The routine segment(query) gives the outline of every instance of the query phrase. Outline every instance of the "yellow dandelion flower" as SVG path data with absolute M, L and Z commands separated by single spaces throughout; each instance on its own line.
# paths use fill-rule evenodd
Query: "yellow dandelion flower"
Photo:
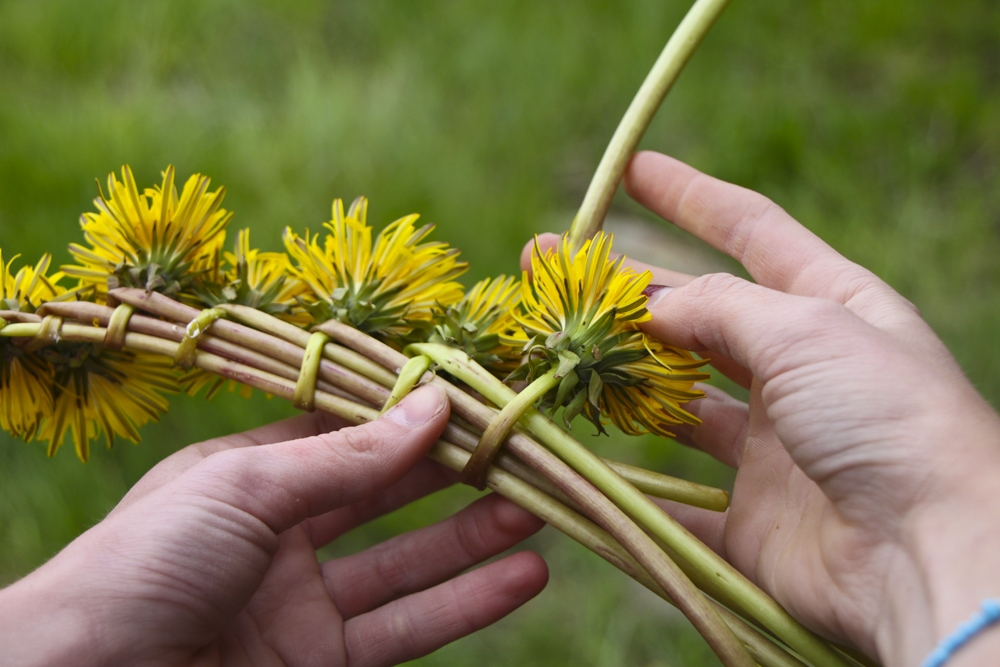
M 601 378 L 601 392 L 596 406 L 589 400 L 583 400 L 583 412 L 591 422 L 598 422 L 601 415 L 608 417 L 615 426 L 628 435 L 637 435 L 648 432 L 670 437 L 674 435 L 668 430 L 671 424 L 699 424 L 700 420 L 682 408 L 680 404 L 703 397 L 703 392 L 692 388 L 694 383 L 708 379 L 708 374 L 696 371 L 707 362 L 696 358 L 688 351 L 666 345 L 637 331 L 617 345 L 611 354 L 633 352 L 637 359 L 615 363 L 603 365 L 599 362 L 593 366 L 591 372 Z M 582 381 L 589 383 L 590 379 L 581 377 Z
M 163 394 L 177 392 L 177 382 L 170 359 L 156 355 L 126 350 L 110 350 L 94 344 L 62 342 L 42 349 L 39 354 L 53 367 L 52 386 L 52 408 L 38 431 L 39 439 L 48 441 L 48 455 L 53 456 L 70 433 L 78 456 L 84 463 L 89 457 L 89 442 L 102 435 L 110 448 L 115 437 L 120 436 L 137 443 L 141 440 L 137 429 L 150 421 L 158 421 L 160 415 L 168 409 L 168 402 Z
M 596 342 L 650 318 L 645 308 L 646 298 L 643 292 L 651 280 L 650 273 L 636 274 L 632 268 L 623 265 L 624 257 L 611 261 L 610 254 L 613 236 L 600 233 L 573 256 L 565 236 L 556 251 L 549 251 L 542 255 L 536 244 L 532 254 L 532 280 L 525 279 L 522 284 L 522 308 L 515 316 L 528 335 L 545 338 L 558 333 L 573 340 L 578 346 Z
M 521 327 L 509 342 L 520 342 L 529 359 L 508 377 L 513 380 L 531 379 L 554 368 L 561 380 L 556 392 L 543 398 L 542 405 L 554 411 L 562 406 L 567 423 L 581 412 L 603 433 L 602 416 L 630 435 L 651 432 L 670 437 L 669 425 L 683 423 L 698 423 L 698 419 L 681 408 L 680 404 L 704 395 L 692 385 L 708 376 L 695 370 L 706 363 L 685 350 L 668 346 L 645 336 L 636 326 L 649 318 L 644 291 L 651 279 L 649 272 L 638 273 L 623 264 L 624 258 L 610 259 L 612 236 L 600 233 L 574 254 L 565 237 L 556 249 L 543 253 L 536 247 L 532 254 L 532 279 L 522 281 L 522 298 L 515 317 Z
M 112 173 L 108 179 L 108 198 L 102 193 L 94 201 L 98 211 L 82 214 L 80 221 L 88 247 L 75 244 L 69 246 L 70 253 L 81 264 L 63 267 L 66 274 L 80 278 L 81 283 L 95 287 L 99 299 L 110 289 L 120 286 L 137 287 L 172 294 L 185 291 L 193 279 L 211 268 L 224 243 L 226 225 L 233 215 L 220 207 L 226 191 L 223 187 L 209 193 L 209 178 L 196 173 L 188 179 L 179 195 L 174 184 L 174 169 L 171 165 L 164 171 L 162 184 L 139 192 L 130 167 L 123 166 L 121 181 Z
M 500 276 L 492 279 L 485 279 L 476 284 L 458 303 L 443 309 L 435 317 L 435 323 L 430 342 L 437 342 L 461 349 L 482 366 L 497 374 L 506 375 L 519 365 L 521 360 L 520 344 L 510 344 L 518 325 L 514 317 L 514 310 L 520 299 L 521 284 L 513 277 Z
M 0 338 L 0 428 L 29 442 L 34 436 L 43 416 L 51 411 L 52 404 L 50 389 L 53 370 L 34 354 L 25 351 L 22 339 Z M 45 254 L 35 267 L 22 267 L 15 275 L 10 268 L 17 257 L 5 263 L 0 249 L 0 311 L 21 312 L 34 312 L 42 303 L 56 299 L 67 291 L 59 285 L 60 274 L 46 276 L 51 259 L 51 255 Z M 0 326 L 7 321 L 0 318 Z
M 205 274 L 195 283 L 194 292 L 209 306 L 230 303 L 244 305 L 274 315 L 304 323 L 306 319 L 301 316 L 294 318 L 290 317 L 295 309 L 298 297 L 305 293 L 307 287 L 293 274 L 291 262 L 285 253 L 263 252 L 250 246 L 250 229 L 239 231 L 233 252 L 225 252 L 220 261 L 216 261 L 211 271 Z
M 34 437 L 49 441 L 48 454 L 53 455 L 68 433 L 72 434 L 77 453 L 85 462 L 89 455 L 89 440 L 103 434 L 110 445 L 115 435 L 139 442 L 138 427 L 156 418 L 168 408 L 162 393 L 177 391 L 171 360 L 150 354 L 108 350 L 90 343 L 58 341 L 40 349 L 29 351 L 30 340 L 0 337 L 0 427 L 27 442 Z M 0 253 L 0 303 L 7 312 L 34 312 L 41 304 L 71 297 L 76 293 L 59 285 L 62 274 L 45 275 L 51 259 L 47 254 L 34 268 L 25 267 L 12 275 L 10 263 L 5 264 Z
M 436 310 L 458 302 L 462 297 L 462 286 L 454 280 L 468 269 L 467 263 L 457 260 L 458 251 L 441 242 L 422 242 L 433 229 L 433 225 L 415 226 L 418 215 L 409 215 L 390 224 L 373 240 L 371 227 L 366 224 L 368 201 L 360 196 L 345 214 L 342 201 L 334 200 L 332 220 L 325 225 L 329 232 L 321 244 L 318 235 L 300 237 L 286 228 L 284 238 L 287 251 L 297 264 L 293 271 L 311 292 L 301 300 L 316 322 L 336 319 L 366 332 L 397 341 L 419 328 L 430 327 Z

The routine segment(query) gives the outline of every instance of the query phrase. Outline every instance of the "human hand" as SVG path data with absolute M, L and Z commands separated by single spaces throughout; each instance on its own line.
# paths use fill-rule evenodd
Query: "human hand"
M 953 358 L 911 304 L 867 270 L 845 259 L 762 195 L 710 178 L 671 158 L 649 152 L 634 156 L 626 175 L 625 188 L 640 203 L 744 264 L 756 284 L 722 273 L 697 278 L 629 261 L 636 270 L 651 269 L 654 283 L 674 287 L 654 293 L 648 304 L 652 317 L 642 328 L 661 340 L 707 354 L 718 369 L 750 390 L 749 406 L 712 387 L 705 387 L 707 397 L 684 406 L 705 422 L 696 428 L 677 427 L 679 439 L 738 469 L 730 510 L 724 515 L 671 504 L 669 511 L 809 626 L 835 640 L 850 641 L 888 665 L 917 665 L 938 641 L 976 611 L 982 598 L 999 596 L 1000 505 L 994 498 L 1000 478 L 1000 419 L 966 380 Z M 972 665 L 1000 653 L 1000 632 L 994 631 L 960 652 L 949 666 Z M 555 245 L 559 237 L 541 236 L 543 246 Z
M 352 428 L 321 412 L 186 448 L 165 460 L 142 478 L 110 515 L 33 573 L 0 593 L 0 665 L 389 665 L 417 657 L 494 622 L 540 592 L 548 579 L 545 564 L 535 553 L 520 553 L 460 576 L 465 569 L 504 550 L 538 530 L 543 523 L 498 496 L 485 497 L 443 522 L 393 539 L 358 554 L 320 563 L 315 551 L 352 528 L 456 481 L 457 476 L 423 456 L 448 422 L 449 407 L 438 389 L 424 386 L 376 422 Z

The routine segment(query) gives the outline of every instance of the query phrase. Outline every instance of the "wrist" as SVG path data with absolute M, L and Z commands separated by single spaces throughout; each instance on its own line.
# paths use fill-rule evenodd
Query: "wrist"
M 82 667 L 107 664 L 96 625 L 83 605 L 77 604 L 70 589 L 55 580 L 45 566 L 0 591 L 0 646 L 4 646 L 0 664 L 27 667 L 77 664 Z
M 980 467 L 951 477 L 953 484 L 945 484 L 931 492 L 933 499 L 922 503 L 905 519 L 900 531 L 903 557 L 894 582 L 890 582 L 889 608 L 878 631 L 879 652 L 887 665 L 919 665 L 934 648 L 979 610 L 984 599 L 1000 599 L 1000 530 L 1000 504 L 996 499 L 996 489 L 1000 487 L 1000 467 L 979 458 Z M 949 660 L 948 667 L 960 667 L 988 664 L 1000 653 L 1000 627 L 985 630 Z

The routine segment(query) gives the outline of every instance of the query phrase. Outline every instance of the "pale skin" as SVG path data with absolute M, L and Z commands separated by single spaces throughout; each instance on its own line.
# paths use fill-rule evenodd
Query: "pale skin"
M 485 497 L 446 521 L 393 539 L 354 556 L 319 563 L 316 550 L 354 527 L 456 481 L 456 475 L 423 457 L 448 421 L 448 403 L 438 389 L 424 386 L 376 422 L 352 428 L 319 413 L 185 448 L 148 472 L 108 517 L 34 572 L 0 592 L 0 665 L 297 666 L 385 666 L 416 658 L 497 620 L 536 595 L 547 582 L 547 567 L 538 555 L 524 551 L 470 572 L 466 569 L 511 547 L 541 528 L 540 521 L 498 496 Z
M 709 386 L 706 398 L 688 405 L 705 424 L 679 430 L 679 439 L 738 469 L 730 509 L 724 516 L 671 504 L 667 509 L 810 627 L 833 640 L 854 644 L 889 667 L 917 666 L 939 641 L 978 610 L 981 600 L 1000 596 L 1000 500 L 1000 418 L 969 383 L 949 352 L 909 302 L 867 270 L 847 260 L 764 196 L 708 176 L 670 157 L 642 152 L 632 159 L 624 187 L 638 203 L 741 262 L 755 282 L 721 274 L 694 277 L 630 261 L 637 270 L 651 270 L 654 284 L 674 287 L 653 292 L 648 306 L 653 318 L 641 326 L 653 336 L 708 355 L 720 371 L 750 390 L 749 405 Z M 984 632 L 953 657 L 947 667 L 994 665 L 1000 652 L 1000 625 Z M 547 248 L 559 240 L 550 233 L 539 240 Z

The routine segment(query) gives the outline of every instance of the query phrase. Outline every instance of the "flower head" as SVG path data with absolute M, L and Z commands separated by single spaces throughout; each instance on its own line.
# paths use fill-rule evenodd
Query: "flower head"
M 520 299 L 520 283 L 512 277 L 500 276 L 496 278 L 481 280 L 457 303 L 441 310 L 435 316 L 431 342 L 440 342 L 463 350 L 480 365 L 497 374 L 506 375 L 520 364 L 520 344 L 510 344 L 518 325 L 514 317 L 514 309 Z
M 51 457 L 62 445 L 67 435 L 71 434 L 77 454 L 83 462 L 89 459 L 89 442 L 102 435 L 110 448 L 115 437 L 120 436 L 137 443 L 141 440 L 137 429 L 149 421 L 158 421 L 160 415 L 168 409 L 168 402 L 163 394 L 177 392 L 177 384 L 171 359 L 156 355 L 126 350 L 112 350 L 90 343 L 61 342 L 42 349 L 39 354 L 52 369 L 51 399 L 52 406 L 38 433 L 39 439 L 48 441 L 48 453 Z
M 233 252 L 224 252 L 220 261 L 216 261 L 211 270 L 196 281 L 194 291 L 206 305 L 214 306 L 225 303 L 245 305 L 272 315 L 290 316 L 297 303 L 297 297 L 303 294 L 306 288 L 292 273 L 292 265 L 286 253 L 263 252 L 250 246 L 250 229 L 239 231 Z
M 80 221 L 89 248 L 74 243 L 69 246 L 70 253 L 81 264 L 64 267 L 65 273 L 80 278 L 82 283 L 93 285 L 100 298 L 111 288 L 122 286 L 142 288 L 167 294 L 183 293 L 197 276 L 210 270 L 225 238 L 225 227 L 233 215 L 220 207 L 226 191 L 223 187 L 209 193 L 209 178 L 196 173 L 188 179 L 179 195 L 175 187 L 173 165 L 164 170 L 162 184 L 139 192 L 130 167 L 123 166 L 121 182 L 113 173 L 108 178 L 108 198 L 102 193 L 94 201 L 98 211 L 82 214 Z
M 532 279 L 522 281 L 522 299 L 515 316 L 522 328 L 513 339 L 522 343 L 529 358 L 509 379 L 531 379 L 554 368 L 561 381 L 556 392 L 544 398 L 542 405 L 553 410 L 563 407 L 566 423 L 582 412 L 603 433 L 602 416 L 630 435 L 649 431 L 670 437 L 669 425 L 699 421 L 680 407 L 681 403 L 703 396 L 692 384 L 709 376 L 695 370 L 705 363 L 689 352 L 660 343 L 639 331 L 637 325 L 651 317 L 645 307 L 647 299 L 643 292 L 651 280 L 649 272 L 638 273 L 624 265 L 624 257 L 610 259 L 612 237 L 601 232 L 574 254 L 565 237 L 556 249 L 543 252 L 536 245 L 532 253 Z
M 27 351 L 19 339 L 0 337 L 0 428 L 27 441 L 34 437 L 43 416 L 50 411 L 52 403 L 49 388 L 52 377 L 52 369 L 34 354 Z M 67 291 L 59 285 L 60 274 L 46 275 L 52 257 L 46 253 L 34 267 L 26 266 L 13 273 L 11 268 L 15 258 L 6 264 L 0 249 L 0 310 L 14 313 L 33 312 L 44 302 L 56 299 Z M 0 318 L 0 324 L 5 326 L 6 320 Z
M 433 225 L 415 226 L 418 215 L 409 215 L 390 224 L 373 240 L 371 227 L 366 224 L 368 200 L 359 196 L 345 214 L 342 201 L 338 199 L 333 202 L 332 220 L 324 225 L 329 232 L 321 242 L 318 235 L 300 237 L 287 228 L 284 234 L 286 249 L 297 264 L 293 271 L 309 290 L 300 300 L 317 323 L 333 319 L 349 324 L 367 333 L 376 334 L 391 341 L 400 341 L 416 329 L 429 327 L 435 311 L 461 300 L 463 288 L 454 279 L 467 270 L 467 264 L 457 259 L 458 251 L 441 242 L 422 242 L 433 229 Z
M 110 445 L 116 434 L 138 443 L 138 428 L 167 409 L 167 403 L 161 392 L 177 391 L 171 360 L 150 354 L 109 350 L 91 343 L 57 340 L 36 350 L 31 339 L 0 337 L 0 427 L 27 442 L 35 437 L 49 441 L 48 452 L 52 456 L 71 432 L 79 458 L 88 460 L 90 440 L 103 433 Z M 75 290 L 67 290 L 59 284 L 62 274 L 46 275 L 50 260 L 47 254 L 34 268 L 23 267 L 14 275 L 0 254 L 0 304 L 9 313 L 33 313 L 41 304 L 74 296 Z

